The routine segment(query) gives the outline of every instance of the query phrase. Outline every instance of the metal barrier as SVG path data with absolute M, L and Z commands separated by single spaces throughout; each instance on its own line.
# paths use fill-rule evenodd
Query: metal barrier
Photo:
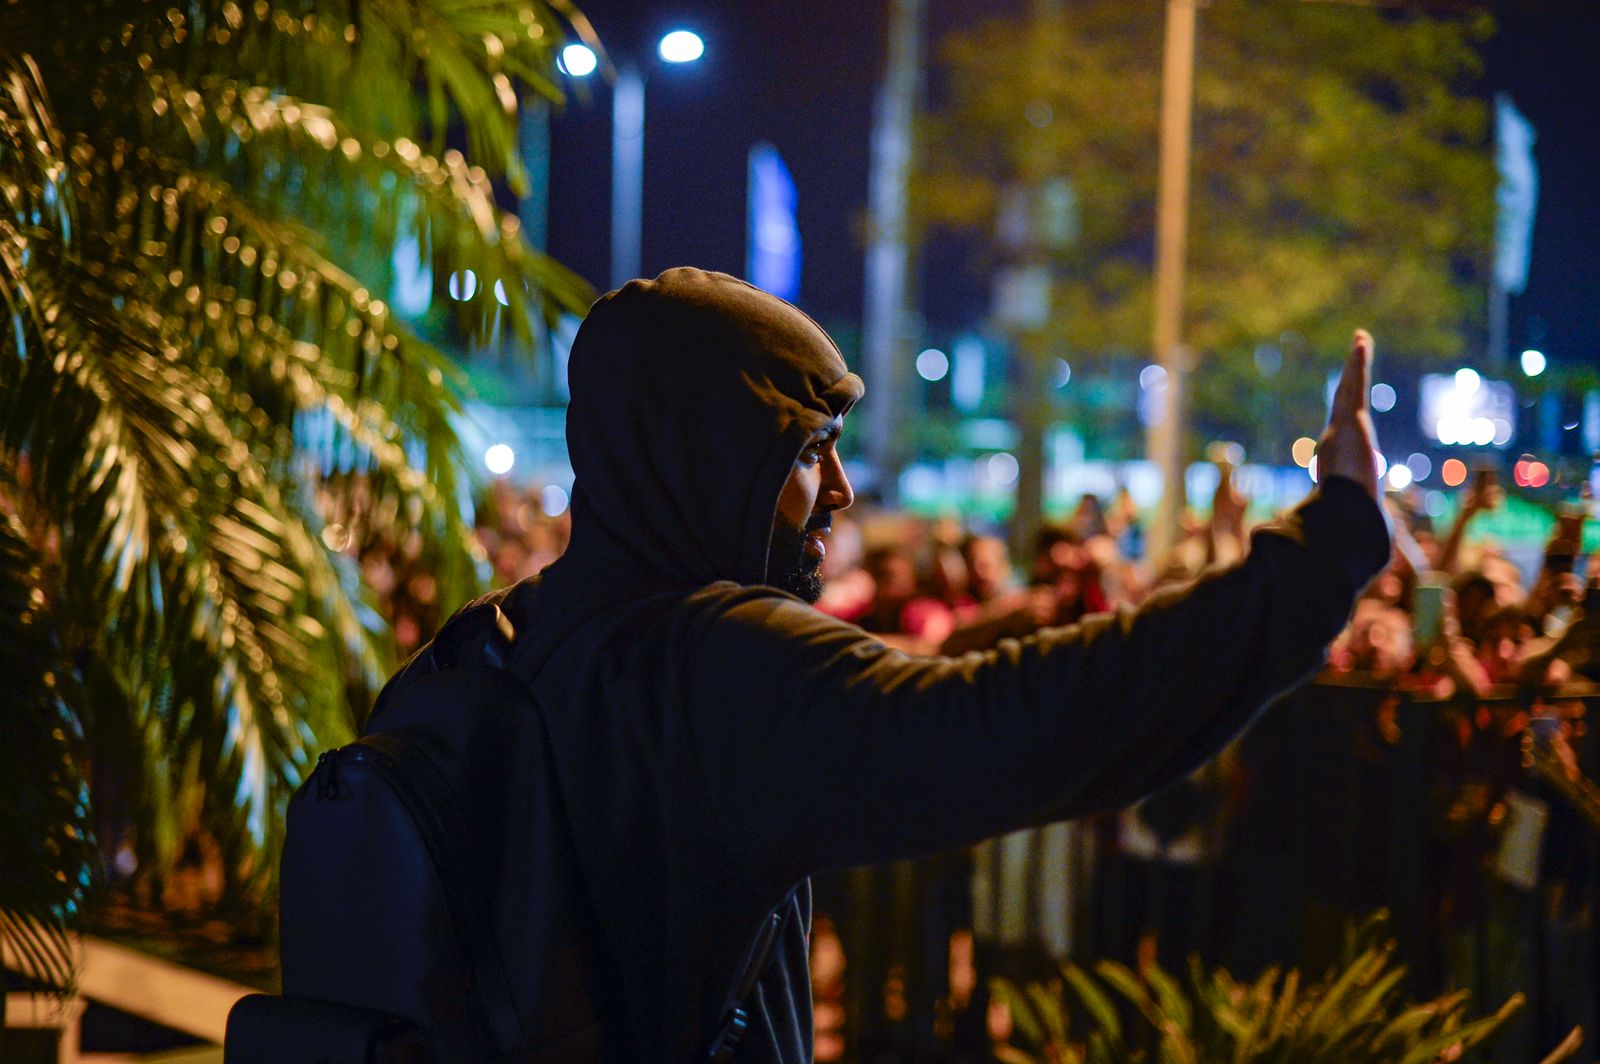
M 1559 770 L 1549 747 L 1528 741 L 1529 698 L 1501 688 L 1486 699 L 1455 700 L 1348 677 L 1309 684 L 1279 700 L 1227 755 L 1161 809 L 1162 795 L 1150 802 L 1152 819 L 1214 800 L 1220 811 L 1183 830 L 1193 844 L 1132 853 L 1126 815 L 1094 817 L 1051 838 L 1046 828 L 987 843 L 975 851 L 818 878 L 818 910 L 832 918 L 847 960 L 843 1060 L 950 1060 L 963 1018 L 948 1008 L 951 934 L 975 928 L 978 997 L 985 977 L 1043 978 L 1059 957 L 1135 959 L 1143 931 L 1152 929 L 1164 965 L 1191 952 L 1242 977 L 1276 964 L 1317 974 L 1337 959 L 1348 926 L 1385 907 L 1416 998 L 1463 986 L 1483 1008 L 1521 990 L 1529 1004 L 1497 1044 L 1495 1060 L 1536 1060 L 1578 1023 L 1589 1041 L 1576 1059 L 1594 1059 L 1600 994 L 1600 790 Z M 1542 701 L 1563 711 L 1571 732 L 1569 763 L 1592 780 L 1598 764 L 1594 721 L 1600 709 L 1600 685 L 1568 685 Z M 983 1020 L 966 1015 L 968 1051 Z

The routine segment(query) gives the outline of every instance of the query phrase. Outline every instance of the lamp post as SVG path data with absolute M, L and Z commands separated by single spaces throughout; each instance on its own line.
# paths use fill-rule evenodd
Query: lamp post
M 641 266 L 645 88 L 649 69 L 619 53 L 613 84 L 613 123 L 611 241 L 611 287 L 616 288 L 639 275 Z M 664 63 L 683 64 L 696 61 L 705 53 L 702 39 L 690 30 L 680 29 L 665 34 L 657 44 L 657 54 Z M 561 66 L 572 77 L 586 77 L 599 68 L 598 57 L 586 45 L 572 44 L 563 49 Z

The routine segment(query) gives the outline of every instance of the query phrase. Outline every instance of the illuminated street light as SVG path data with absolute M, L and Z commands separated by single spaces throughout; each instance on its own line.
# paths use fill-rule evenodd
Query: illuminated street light
M 613 91 L 611 257 L 612 287 L 617 287 L 638 276 L 641 268 L 645 80 L 649 71 L 615 50 L 608 50 L 617 61 Z M 690 30 L 680 29 L 667 33 L 657 44 L 657 53 L 664 62 L 681 65 L 696 61 L 706 52 L 703 40 Z M 559 65 L 572 77 L 584 77 L 598 69 L 598 57 L 585 45 L 573 44 L 563 48 Z
M 1546 369 L 1547 363 L 1546 357 L 1541 351 L 1534 349 L 1523 350 L 1520 357 L 1521 367 L 1525 375 L 1531 377 L 1539 376 Z
M 688 30 L 675 30 L 665 35 L 659 43 L 658 50 L 660 57 L 665 61 L 673 63 L 686 63 L 699 59 L 704 53 L 704 43 L 698 35 Z
M 598 66 L 598 58 L 593 50 L 586 45 L 579 43 L 566 45 L 562 50 L 559 62 L 561 69 L 570 76 L 582 78 L 593 74 Z

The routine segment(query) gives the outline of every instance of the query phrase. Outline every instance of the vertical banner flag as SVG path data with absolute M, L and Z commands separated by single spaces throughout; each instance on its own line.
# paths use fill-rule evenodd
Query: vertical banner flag
M 1526 117 L 1515 107 L 1508 94 L 1500 92 L 1495 96 L 1496 162 L 1499 178 L 1496 196 L 1497 210 L 1494 269 L 1495 280 L 1504 292 L 1519 295 L 1526 287 L 1540 175 L 1532 151 L 1536 138 L 1535 130 Z
M 753 146 L 748 155 L 747 279 L 757 287 L 791 302 L 798 301 L 800 288 L 801 242 L 796 219 L 797 192 L 791 174 L 775 147 L 763 141 Z

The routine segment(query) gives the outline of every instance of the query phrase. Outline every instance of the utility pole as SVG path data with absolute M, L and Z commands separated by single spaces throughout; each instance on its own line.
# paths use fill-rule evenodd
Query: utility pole
M 910 250 L 907 217 L 908 178 L 913 154 L 913 123 L 921 88 L 921 42 L 924 0 L 889 0 L 889 63 L 876 100 L 869 185 L 870 237 L 866 252 L 865 301 L 863 328 L 863 370 L 870 390 L 862 411 L 865 420 L 864 449 L 880 499 L 887 505 L 896 504 L 899 473 L 906 458 L 902 426 L 910 360 L 909 299 Z
M 1176 543 L 1179 517 L 1185 500 L 1183 448 L 1186 429 L 1188 378 L 1192 357 L 1182 343 L 1182 319 L 1196 17 L 1196 0 L 1168 0 L 1161 100 L 1156 238 L 1157 244 L 1152 352 L 1156 363 L 1166 371 L 1166 386 L 1158 404 L 1159 414 L 1148 427 L 1147 454 L 1162 474 L 1163 491 L 1148 540 L 1147 555 L 1158 567 Z

